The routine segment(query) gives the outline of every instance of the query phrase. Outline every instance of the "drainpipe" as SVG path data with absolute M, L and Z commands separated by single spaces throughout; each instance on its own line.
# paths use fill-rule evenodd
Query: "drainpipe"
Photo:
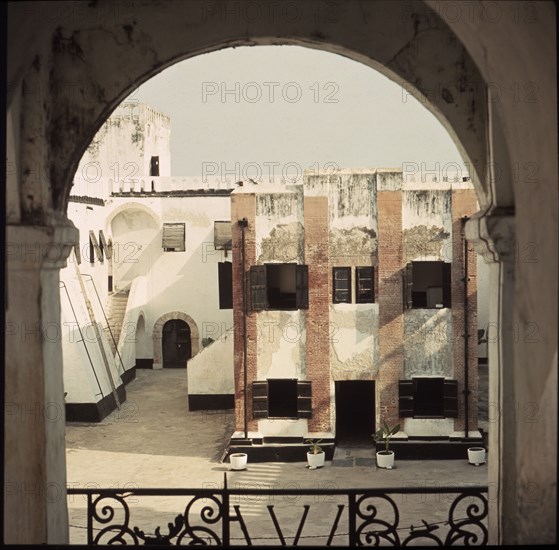
M 238 221 L 239 226 L 241 227 L 242 235 L 242 245 L 241 249 L 242 257 L 242 283 L 243 305 L 243 374 L 244 386 L 243 390 L 244 402 L 244 437 L 246 441 L 248 438 L 248 422 L 247 399 L 247 387 L 248 383 L 247 364 L 247 337 L 246 330 L 247 324 L 246 319 L 247 315 L 246 282 L 246 273 L 245 269 L 246 263 L 246 251 L 245 230 L 248 225 L 248 219 L 244 218 Z
M 466 216 L 462 218 L 462 238 L 463 242 L 464 284 L 464 300 L 463 304 L 464 312 L 464 393 L 465 434 L 465 438 L 469 438 L 469 396 L 470 392 L 469 387 L 469 340 L 470 336 L 469 332 L 468 313 L 468 244 L 465 235 L 465 225 L 469 217 Z

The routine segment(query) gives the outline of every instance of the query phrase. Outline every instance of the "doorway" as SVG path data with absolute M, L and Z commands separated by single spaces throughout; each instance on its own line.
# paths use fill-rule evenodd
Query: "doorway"
M 372 445 L 374 441 L 373 436 L 375 429 L 375 390 L 374 381 L 335 381 L 336 430 L 336 443 L 350 445 Z
M 171 319 L 165 323 L 163 327 L 162 344 L 163 368 L 186 368 L 188 359 L 192 356 L 191 336 L 189 326 L 185 321 L 178 319 Z

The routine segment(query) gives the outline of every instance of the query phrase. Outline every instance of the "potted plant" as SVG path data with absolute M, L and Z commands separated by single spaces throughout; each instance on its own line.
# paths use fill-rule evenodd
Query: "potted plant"
M 375 434 L 375 439 L 378 443 L 384 441 L 385 450 L 376 451 L 377 466 L 381 468 L 392 469 L 394 462 L 394 452 L 389 449 L 389 441 L 400 429 L 400 425 L 398 424 L 391 428 L 388 425 L 384 420 L 383 425 Z
M 486 462 L 485 453 L 486 453 L 485 448 L 481 447 L 469 447 L 468 450 L 468 459 L 469 463 L 478 466 Z
M 309 450 L 307 453 L 307 460 L 309 468 L 315 469 L 324 466 L 325 458 L 325 453 L 322 449 L 319 444 L 323 440 L 316 440 L 308 439 L 307 442 L 310 445 Z
M 247 453 L 232 453 L 230 456 L 230 466 L 232 470 L 242 470 L 246 469 L 247 463 Z

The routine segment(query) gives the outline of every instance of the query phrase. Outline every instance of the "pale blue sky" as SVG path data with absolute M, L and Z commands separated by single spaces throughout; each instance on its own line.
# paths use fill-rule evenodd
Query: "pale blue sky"
M 431 113 L 397 84 L 366 66 L 343 57 L 317 50 L 293 46 L 260 46 L 227 49 L 193 58 L 174 65 L 141 86 L 129 97 L 149 104 L 171 116 L 172 176 L 198 176 L 213 170 L 234 170 L 238 162 L 239 169 L 254 174 L 257 167 L 248 165 L 256 162 L 264 177 L 272 170 L 277 174 L 286 169 L 291 173 L 298 168 L 327 167 L 327 162 L 343 168 L 402 167 L 402 163 L 424 163 L 428 170 L 454 163 L 463 164 L 457 149 L 446 131 Z M 274 168 L 265 163 L 279 163 Z

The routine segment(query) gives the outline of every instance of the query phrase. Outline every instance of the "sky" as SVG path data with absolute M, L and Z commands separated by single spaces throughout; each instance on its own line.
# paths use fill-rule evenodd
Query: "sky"
M 216 176 L 234 172 L 238 177 L 296 174 L 305 168 L 330 174 L 339 168 L 399 167 L 408 172 L 456 170 L 456 163 L 463 167 L 461 156 L 449 135 L 433 115 L 404 89 L 380 73 L 360 63 L 335 54 L 296 46 L 259 46 L 230 48 L 199 56 L 176 64 L 147 81 L 127 98 L 146 103 L 171 116 L 171 155 L 173 176 Z

